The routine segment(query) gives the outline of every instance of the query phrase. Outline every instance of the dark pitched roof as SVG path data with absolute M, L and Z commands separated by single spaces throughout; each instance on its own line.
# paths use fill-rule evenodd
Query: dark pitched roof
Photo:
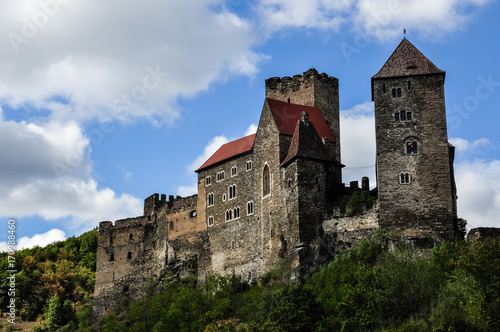
M 372 79 L 408 76 L 446 73 L 437 67 L 414 46 L 411 42 L 404 38 L 377 74 L 372 77 Z
M 302 158 L 326 161 L 335 162 L 334 158 L 327 152 L 319 135 L 315 128 L 314 124 L 310 121 L 308 123 L 301 120 L 298 120 L 296 124 L 291 143 L 287 155 L 280 166 L 284 166 L 295 158 Z
M 217 164 L 223 161 L 250 151 L 253 146 L 255 138 L 255 134 L 250 135 L 225 144 L 220 147 L 201 167 L 195 171 L 198 172 L 206 168 Z
M 307 106 L 289 103 L 270 98 L 265 98 L 270 108 L 278 128 L 281 134 L 292 136 L 294 133 L 297 122 L 300 118 L 300 114 L 304 111 L 309 112 L 309 120 L 314 123 L 314 125 L 320 137 L 327 137 L 332 142 L 336 142 L 335 138 L 330 130 L 321 110 L 317 107 Z

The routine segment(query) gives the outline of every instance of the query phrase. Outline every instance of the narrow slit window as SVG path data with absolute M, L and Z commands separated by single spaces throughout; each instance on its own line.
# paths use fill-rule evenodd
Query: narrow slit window
M 270 194 L 270 173 L 268 165 L 265 165 L 263 172 L 263 196 L 266 196 Z

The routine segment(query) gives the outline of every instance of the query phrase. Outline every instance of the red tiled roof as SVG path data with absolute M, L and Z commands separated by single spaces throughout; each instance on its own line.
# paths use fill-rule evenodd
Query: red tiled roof
M 255 134 L 250 135 L 225 144 L 220 147 L 201 167 L 195 171 L 198 172 L 205 168 L 209 167 L 228 159 L 239 155 L 249 151 L 252 149 L 255 138 Z
M 419 75 L 446 73 L 444 71 L 438 68 L 426 57 L 410 42 L 405 38 L 404 38 L 383 66 L 377 74 L 372 77 L 372 79 L 393 77 L 397 77 Z
M 299 120 L 296 125 L 290 146 L 286 157 L 280 165 L 284 166 L 295 158 L 301 158 L 334 162 L 334 158 L 328 154 L 312 122 L 310 122 L 307 126 L 303 121 Z
M 320 137 L 327 137 L 332 142 L 336 142 L 335 138 L 330 130 L 326 121 L 320 109 L 316 107 L 299 105 L 285 102 L 270 98 L 266 98 L 268 104 L 270 108 L 276 123 L 281 134 L 293 136 L 297 122 L 300 118 L 300 114 L 304 111 L 309 112 L 309 120 L 314 123 L 314 125 Z

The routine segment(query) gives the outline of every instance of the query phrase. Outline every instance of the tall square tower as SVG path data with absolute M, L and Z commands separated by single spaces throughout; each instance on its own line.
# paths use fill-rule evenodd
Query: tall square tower
M 375 103 L 375 109 L 377 172 L 380 206 L 380 227 L 393 231 L 417 230 L 426 234 L 431 238 L 437 241 L 454 239 L 457 219 L 456 206 L 456 190 L 453 169 L 454 148 L 448 142 L 444 90 L 445 72 L 438 68 L 413 45 L 405 37 L 378 73 L 372 77 L 372 98 Z

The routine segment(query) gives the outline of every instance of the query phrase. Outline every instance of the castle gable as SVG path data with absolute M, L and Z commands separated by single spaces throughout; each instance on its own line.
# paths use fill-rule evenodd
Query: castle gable
M 404 38 L 383 66 L 380 70 L 372 79 L 395 77 L 399 77 L 419 75 L 438 74 L 444 74 L 445 72 L 437 67 L 410 42 L 405 38 Z
M 255 134 L 250 135 L 225 144 L 218 149 L 201 167 L 196 170 L 196 173 L 204 169 L 224 161 L 242 154 L 251 151 L 254 143 L 255 138 Z
M 316 107 L 294 104 L 285 102 L 270 98 L 266 98 L 268 104 L 280 133 L 284 135 L 293 136 L 295 131 L 296 123 L 300 120 L 302 111 L 309 113 L 309 119 L 314 125 L 320 137 L 326 137 L 331 142 L 336 142 L 336 140 L 329 128 L 324 116 L 320 109 Z
M 297 158 L 301 158 L 333 162 L 334 158 L 326 150 L 320 137 L 317 132 L 313 123 L 306 118 L 308 114 L 304 112 L 303 118 L 297 122 L 292 140 L 286 157 L 280 166 L 284 166 L 294 159 Z

